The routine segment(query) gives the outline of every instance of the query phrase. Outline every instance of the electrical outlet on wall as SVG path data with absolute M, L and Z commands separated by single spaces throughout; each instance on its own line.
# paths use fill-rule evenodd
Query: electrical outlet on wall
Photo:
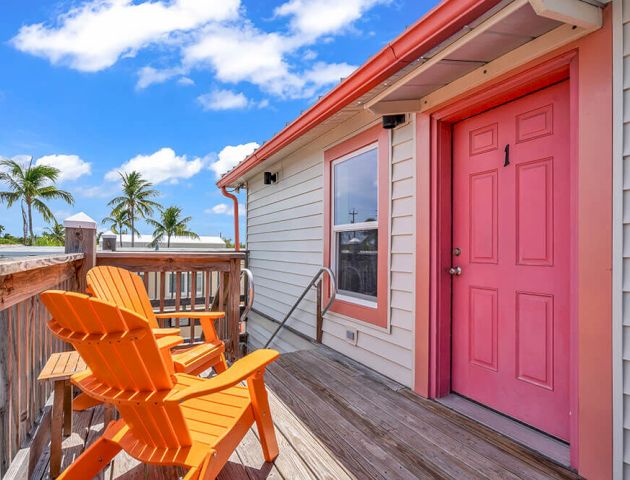
M 353 345 L 357 345 L 358 334 L 358 330 L 356 329 L 346 329 L 346 331 L 345 340 L 349 343 Z

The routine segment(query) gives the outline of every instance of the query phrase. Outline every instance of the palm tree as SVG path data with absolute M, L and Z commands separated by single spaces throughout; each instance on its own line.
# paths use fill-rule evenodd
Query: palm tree
M 189 230 L 188 224 L 191 220 L 191 216 L 182 218 L 182 209 L 172 205 L 161 212 L 161 222 L 149 218 L 147 222 L 154 227 L 153 239 L 149 246 L 156 246 L 166 235 L 167 239 L 167 248 L 170 247 L 171 236 L 178 236 L 198 239 L 199 235 Z
M 159 195 L 158 191 L 151 188 L 153 184 L 143 179 L 140 173 L 136 171 L 127 173 L 119 172 L 122 180 L 122 195 L 111 200 L 108 204 L 114 210 L 123 210 L 128 211 L 131 235 L 131 246 L 134 247 L 136 230 L 135 226 L 135 222 L 138 217 L 146 219 L 152 215 L 154 209 L 161 210 L 161 206 L 156 202 L 151 199 Z
M 38 165 L 32 166 L 32 158 L 27 167 L 14 160 L 6 159 L 0 161 L 0 181 L 8 186 L 8 191 L 0 191 L 0 202 L 5 202 L 9 208 L 19 200 L 22 211 L 24 236 L 25 243 L 31 244 L 34 238 L 33 229 L 33 217 L 32 212 L 33 208 L 40 213 L 46 222 L 53 222 L 54 216 L 44 201 L 60 199 L 71 205 L 75 202 L 72 196 L 69 192 L 59 189 L 54 185 L 60 173 L 57 168 L 46 165 Z
M 122 235 L 129 230 L 133 230 L 133 233 L 138 233 L 136 229 L 132 225 L 130 219 L 129 213 L 127 210 L 113 209 L 109 216 L 104 218 L 102 221 L 102 224 L 108 224 L 110 229 L 113 233 L 118 234 L 119 238 L 120 247 L 124 246 L 123 245 Z
M 65 243 L 65 229 L 63 225 L 58 223 L 53 217 L 54 223 L 53 227 L 45 227 L 45 235 L 50 239 L 59 244 L 64 245 Z

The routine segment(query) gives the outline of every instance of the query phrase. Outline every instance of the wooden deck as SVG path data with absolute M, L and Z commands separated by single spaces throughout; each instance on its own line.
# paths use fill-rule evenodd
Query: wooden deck
M 270 400 L 281 452 L 274 464 L 264 464 L 255 429 L 251 430 L 218 478 L 224 480 L 291 479 L 381 479 L 523 479 L 532 480 L 578 478 L 577 476 L 506 438 L 434 402 L 421 399 L 406 388 L 327 348 L 285 354 L 268 369 L 267 381 L 270 391 Z M 75 414 L 74 434 L 64 440 L 64 465 L 71 463 L 101 432 L 103 427 L 102 408 Z M 184 473 L 176 469 L 146 467 L 121 453 L 101 476 L 105 479 L 176 479 Z M 47 479 L 47 452 L 37 465 L 35 479 Z

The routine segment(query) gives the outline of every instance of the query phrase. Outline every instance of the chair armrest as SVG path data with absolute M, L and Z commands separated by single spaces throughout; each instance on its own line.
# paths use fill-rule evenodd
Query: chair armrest
M 153 328 L 152 330 L 155 337 L 158 338 L 169 336 L 176 336 L 180 335 L 180 329 L 178 328 Z
M 156 314 L 156 319 L 166 319 L 179 318 L 198 319 L 202 328 L 206 342 L 214 342 L 219 340 L 213 322 L 218 319 L 224 318 L 225 314 L 224 312 L 193 311 L 178 311 L 176 312 L 167 312 Z
M 180 336 L 171 335 L 173 336 L 166 336 L 158 338 L 156 340 L 157 345 L 160 350 L 166 348 L 171 348 L 184 342 L 184 339 Z
M 262 349 L 256 351 L 237 361 L 223 373 L 192 386 L 187 387 L 168 396 L 166 400 L 178 403 L 193 398 L 225 390 L 239 383 L 255 374 L 277 359 L 280 355 L 277 351 L 269 349 Z
M 181 318 L 200 319 L 209 319 L 214 320 L 222 318 L 225 316 L 225 312 L 189 311 L 178 311 L 176 312 L 166 312 L 155 314 L 156 318 L 161 319 Z

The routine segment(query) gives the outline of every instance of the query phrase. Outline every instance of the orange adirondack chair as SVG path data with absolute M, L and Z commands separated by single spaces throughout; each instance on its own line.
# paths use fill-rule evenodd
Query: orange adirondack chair
M 169 356 L 171 347 L 183 341 L 180 336 L 165 336 L 156 339 L 147 319 L 134 312 L 99 299 L 72 292 L 46 291 L 40 297 L 53 316 L 47 325 L 55 335 L 72 344 L 89 366 L 88 370 L 73 376 L 71 381 L 90 396 L 115 405 L 122 419 L 110 423 L 101 437 L 61 474 L 60 479 L 92 479 L 122 449 L 135 458 L 146 463 L 181 466 L 189 469 L 184 480 L 214 479 L 251 426 L 256 422 L 265 461 L 273 461 L 279 453 L 263 377 L 266 366 L 280 355 L 272 350 L 259 350 L 236 362 L 222 374 L 209 379 L 174 372 Z M 240 383 L 247 380 L 247 387 Z
M 88 293 L 97 297 L 133 311 L 148 319 L 156 337 L 168 335 L 180 335 L 179 328 L 160 328 L 156 319 L 177 318 L 188 318 L 192 321 L 198 318 L 205 338 L 205 343 L 172 354 L 176 372 L 188 373 L 197 375 L 212 367 L 218 374 L 228 369 L 224 354 L 224 343 L 218 338 L 213 321 L 224 317 L 224 312 L 198 312 L 192 311 L 155 314 L 143 282 L 140 276 L 125 269 L 108 266 L 99 266 L 91 269 L 87 275 Z

